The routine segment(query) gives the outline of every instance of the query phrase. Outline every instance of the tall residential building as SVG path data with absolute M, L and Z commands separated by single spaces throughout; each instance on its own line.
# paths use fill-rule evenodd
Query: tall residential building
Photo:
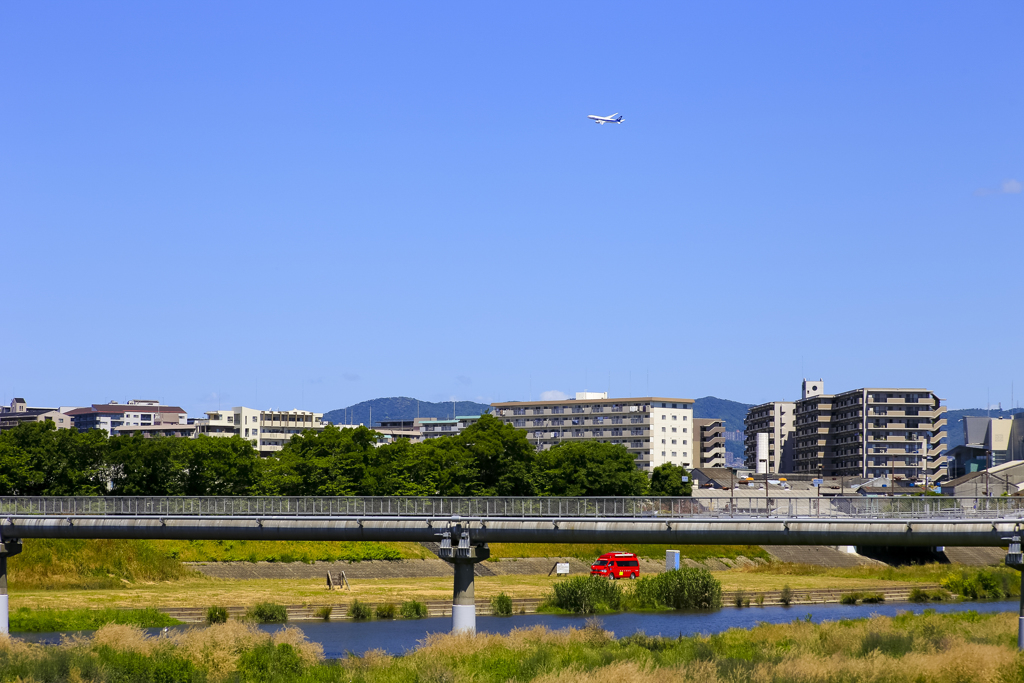
M 207 418 L 194 421 L 200 435 L 228 437 L 236 435 L 250 441 L 262 455 L 269 455 L 281 450 L 292 436 L 310 430 L 321 431 L 327 426 L 322 420 L 323 414 L 297 410 L 287 411 L 263 411 L 239 406 L 229 410 L 206 411 Z
M 556 401 L 502 402 L 492 404 L 492 413 L 504 422 L 526 431 L 527 440 L 538 450 L 546 450 L 562 442 L 591 440 L 624 445 L 633 456 L 638 468 L 647 471 L 667 462 L 690 468 L 694 467 L 696 451 L 691 399 L 655 397 L 623 398 L 609 398 L 605 392 L 578 392 L 575 398 Z
M 115 401 L 105 404 L 94 404 L 89 407 L 73 409 L 66 413 L 73 419 L 73 426 L 80 432 L 86 432 L 95 429 L 104 429 L 109 434 L 114 434 L 116 430 L 123 426 L 149 426 L 161 424 L 187 424 L 187 412 L 178 406 L 165 406 L 154 400 L 131 400 L 124 404 L 120 404 Z
M 72 418 L 64 413 L 60 408 L 29 407 L 24 398 L 14 398 L 8 406 L 0 406 L 0 431 L 11 429 L 25 422 L 35 422 L 52 421 L 57 429 L 68 429 L 72 427 Z
M 945 453 L 945 410 L 938 395 L 924 388 L 862 388 L 833 395 L 825 394 L 822 383 L 804 380 L 803 397 L 795 404 L 796 428 L 794 436 L 793 471 L 829 476 L 890 477 L 935 485 L 948 477 Z
M 720 419 L 693 418 L 694 441 L 697 452 L 694 467 L 707 468 L 721 468 L 726 466 L 726 454 L 724 420 Z
M 770 402 L 750 408 L 744 421 L 745 430 L 744 446 L 745 466 L 759 473 L 778 473 L 792 471 L 793 443 L 793 434 L 795 429 L 794 402 Z

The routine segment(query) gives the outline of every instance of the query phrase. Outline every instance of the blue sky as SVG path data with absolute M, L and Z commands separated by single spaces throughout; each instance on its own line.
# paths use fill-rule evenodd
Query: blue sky
M 80 405 L 114 399 L 157 398 L 196 413 L 223 405 L 329 410 L 379 396 L 491 401 L 535 398 L 545 391 L 723 397 L 752 403 L 795 397 L 801 376 L 823 377 L 829 391 L 871 386 L 926 386 L 948 399 L 949 407 L 976 407 L 1024 395 L 1021 255 L 1024 251 L 1024 93 L 1020 52 L 1024 2 L 858 2 L 528 3 L 8 2 L 0 6 L 0 267 L 6 292 L 0 348 L 0 394 L 38 405 Z M 622 126 L 594 126 L 585 115 L 625 115 Z

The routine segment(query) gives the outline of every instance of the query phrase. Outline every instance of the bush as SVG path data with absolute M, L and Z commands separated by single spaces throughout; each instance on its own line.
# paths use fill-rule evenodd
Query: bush
M 758 593 L 755 599 L 756 605 L 763 608 L 765 597 L 763 593 Z
M 849 605 L 856 605 L 861 595 L 859 592 L 843 593 L 839 599 L 840 604 Z
M 315 617 L 326 621 L 329 620 L 333 610 L 333 606 L 327 605 L 322 606 L 318 607 L 314 610 L 314 615 Z
M 651 577 L 644 577 L 636 581 L 629 587 L 626 599 L 627 607 L 636 609 L 654 609 L 666 607 L 676 609 L 714 609 L 722 606 L 721 584 L 708 570 L 701 568 L 685 568 L 671 571 Z M 750 599 L 741 591 L 736 598 L 736 606 L 750 605 Z
M 910 602 L 922 602 L 935 601 L 940 602 L 952 599 L 952 595 L 948 590 L 941 588 L 930 590 L 915 588 L 910 591 L 909 598 Z
M 787 583 L 782 589 L 780 595 L 780 603 L 785 606 L 789 606 L 793 599 L 793 594 L 792 590 Z
M 356 599 L 355 598 L 349 607 L 347 614 L 349 618 L 356 620 L 368 620 L 372 618 L 372 612 L 370 607 Z
M 513 606 L 511 597 L 502 592 L 492 598 L 490 602 L 493 615 L 504 616 L 511 616 L 513 613 Z
M 867 604 L 874 604 L 881 603 L 885 601 L 884 593 L 878 592 L 872 592 L 868 593 L 862 593 L 861 598 L 862 603 Z
M 281 643 L 275 647 L 271 644 L 261 645 L 242 653 L 237 666 L 239 677 L 243 681 L 255 683 L 269 683 L 273 681 L 292 680 L 302 673 L 303 667 L 301 656 L 291 644 Z
M 428 608 L 424 603 L 413 600 L 402 603 L 399 612 L 401 618 L 406 619 L 413 619 L 426 618 L 428 615 Z
M 376 606 L 376 617 L 379 619 L 395 619 L 397 610 L 396 607 L 393 603 L 381 603 Z
M 942 587 L 957 594 L 964 599 L 994 599 L 1019 595 L 1020 589 L 1019 583 L 1020 579 L 1019 575 L 1016 571 L 1003 567 L 996 568 L 984 567 L 974 568 L 960 566 L 950 571 L 939 581 Z
M 246 612 L 246 619 L 259 623 L 283 623 L 287 622 L 287 612 L 284 606 L 273 603 L 263 602 L 249 608 Z
M 844 593 L 840 598 L 840 604 L 855 604 L 859 601 L 865 604 L 874 604 L 884 602 L 885 600 L 884 594 L 879 592 L 852 592 Z
M 734 604 L 737 608 L 741 608 L 744 606 L 744 602 L 749 605 L 749 600 L 750 599 L 746 598 L 745 591 L 741 590 L 737 591 L 733 598 Z
M 225 623 L 228 619 L 228 613 L 225 607 L 212 606 L 208 608 L 206 615 L 206 624 Z
M 616 610 L 620 608 L 622 600 L 622 593 L 619 583 L 597 576 L 575 576 L 553 584 L 553 595 L 550 601 L 554 606 L 567 611 L 579 614 L 591 614 L 599 611 Z

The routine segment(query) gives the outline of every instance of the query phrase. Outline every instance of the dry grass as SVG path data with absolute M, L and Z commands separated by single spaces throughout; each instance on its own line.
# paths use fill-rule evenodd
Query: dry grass
M 491 557 L 498 558 L 574 557 L 589 562 L 607 552 L 631 552 L 641 557 L 664 561 L 666 550 L 672 549 L 679 550 L 681 557 L 697 560 L 722 557 L 732 559 L 739 556 L 769 560 L 770 556 L 759 546 L 693 545 L 685 546 L 665 544 L 636 544 L 614 545 L 590 544 L 522 544 L 496 543 L 490 545 Z

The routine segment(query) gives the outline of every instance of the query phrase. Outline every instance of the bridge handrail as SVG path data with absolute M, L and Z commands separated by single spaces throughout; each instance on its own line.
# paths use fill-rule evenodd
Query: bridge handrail
M 191 496 L 157 497 L 82 496 L 0 497 L 0 516 L 249 516 L 427 517 L 514 518 L 681 518 L 770 517 L 830 519 L 907 519 L 941 517 L 948 519 L 1024 517 L 1024 497 L 874 497 L 852 496 L 808 497 L 767 497 L 757 495 L 728 497 L 394 497 L 197 497 Z

